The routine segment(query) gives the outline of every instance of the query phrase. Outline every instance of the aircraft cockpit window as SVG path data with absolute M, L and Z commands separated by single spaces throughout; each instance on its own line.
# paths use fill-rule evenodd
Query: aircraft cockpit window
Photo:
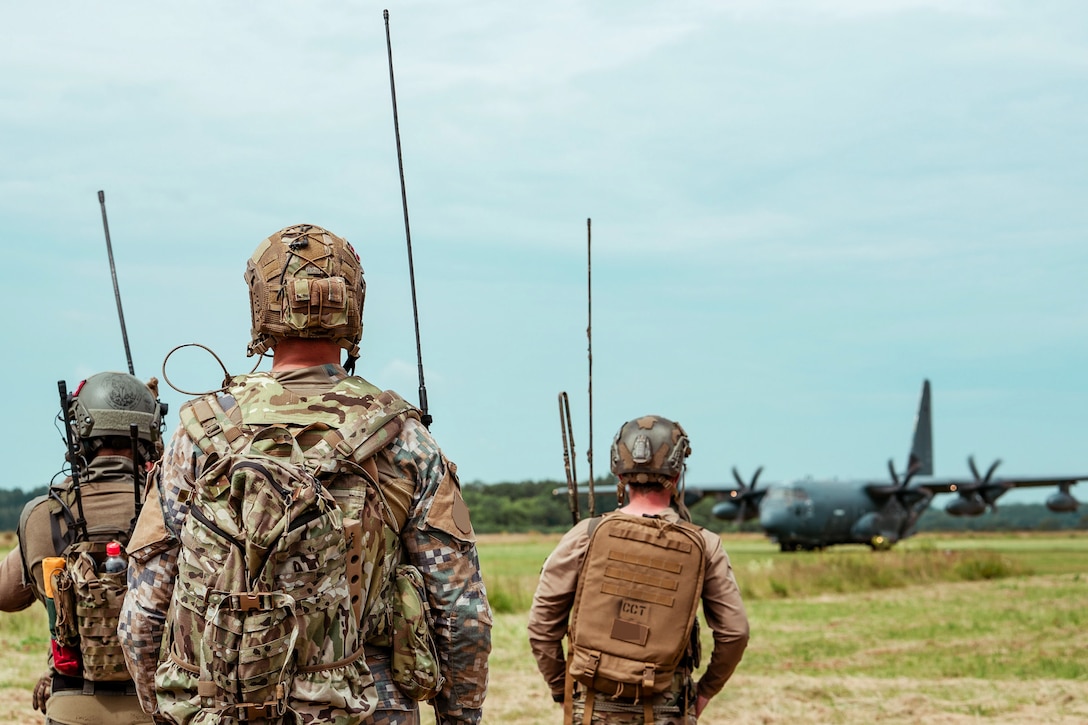
M 786 503 L 802 502 L 811 500 L 808 493 L 802 489 L 796 488 L 776 487 L 769 490 L 765 496 L 765 501 L 778 501 Z

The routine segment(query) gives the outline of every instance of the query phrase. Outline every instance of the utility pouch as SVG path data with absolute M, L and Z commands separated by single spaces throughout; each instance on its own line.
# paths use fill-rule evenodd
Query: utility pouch
M 392 678 L 404 694 L 417 701 L 431 700 L 440 690 L 444 681 L 439 668 L 439 661 L 429 621 L 426 593 L 422 576 L 417 568 L 408 563 L 396 566 L 391 603 L 391 662 Z
M 79 542 L 66 549 L 67 565 L 52 577 L 55 605 L 57 612 L 54 638 L 59 646 L 80 652 L 82 660 L 82 675 L 86 680 L 103 682 L 124 681 L 130 678 L 117 635 L 117 623 L 121 606 L 127 590 L 125 572 L 107 573 L 98 571 L 105 556 L 106 542 Z M 64 672 L 58 668 L 64 674 L 81 674 L 78 670 L 73 673 Z

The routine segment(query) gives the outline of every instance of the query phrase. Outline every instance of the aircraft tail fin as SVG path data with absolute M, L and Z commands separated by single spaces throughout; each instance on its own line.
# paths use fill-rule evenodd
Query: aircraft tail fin
M 912 445 L 908 461 L 908 472 L 913 470 L 913 475 L 933 476 L 933 456 L 930 383 L 927 378 L 923 384 L 922 392 L 915 424 Z

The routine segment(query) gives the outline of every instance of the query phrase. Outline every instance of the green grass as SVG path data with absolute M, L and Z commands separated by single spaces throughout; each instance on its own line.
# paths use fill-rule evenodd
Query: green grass
M 745 674 L 771 676 L 782 671 L 815 676 L 835 675 L 872 677 L 1074 679 L 1088 678 L 1088 634 L 1088 535 L 1050 534 L 1018 536 L 922 536 L 908 540 L 888 552 L 872 552 L 862 547 L 837 547 L 821 552 L 780 553 L 770 542 L 749 537 L 725 540 L 750 617 L 753 637 L 742 667 Z M 484 538 L 479 545 L 481 565 L 492 603 L 497 613 L 526 613 L 542 564 L 558 539 L 554 535 L 506 538 Z M 705 652 L 713 645 L 704 626 Z
M 752 631 L 750 644 L 735 678 L 700 722 L 910 722 L 991 718 L 1002 722 L 1083 721 L 1088 697 L 1088 536 L 1050 533 L 1027 535 L 925 535 L 907 540 L 888 552 L 875 553 L 861 547 L 835 547 L 823 552 L 779 553 L 772 543 L 750 535 L 724 539 L 745 598 Z M 525 630 L 527 612 L 541 566 L 559 538 L 555 535 L 481 536 L 479 555 L 490 598 L 497 615 L 493 633 L 492 682 L 485 719 L 490 723 L 542 723 L 559 721 L 529 650 Z M 0 687 L 22 703 L 44 665 L 47 642 L 44 609 L 37 605 L 24 612 L 0 615 L 0 648 L 6 655 L 0 670 Z M 712 649 L 710 633 L 703 627 L 705 657 Z M 0 536 L 0 554 L 12 545 Z
M 862 546 L 839 546 L 824 551 L 781 553 L 769 540 L 750 536 L 724 538 L 743 597 L 747 602 L 900 588 L 932 583 L 990 580 L 1032 575 L 1088 572 L 1088 536 L 1081 533 L 1037 535 L 925 535 L 909 539 L 888 552 L 873 552 Z M 542 564 L 559 538 L 555 535 L 522 535 L 506 537 L 482 537 L 479 549 L 482 570 L 493 608 L 500 613 L 527 612 Z

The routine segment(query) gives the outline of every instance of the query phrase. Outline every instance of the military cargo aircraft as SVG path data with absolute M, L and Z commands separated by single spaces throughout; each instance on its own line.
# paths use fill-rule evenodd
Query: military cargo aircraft
M 1046 500 L 1047 507 L 1054 512 L 1074 512 L 1079 504 L 1068 489 L 1088 476 L 994 478 L 998 460 L 981 475 L 972 457 L 968 459 L 972 479 L 933 478 L 930 382 L 925 379 L 906 469 L 900 474 L 890 459 L 888 464 L 889 478 L 853 481 L 804 479 L 788 483 L 770 483 L 759 487 L 760 467 L 747 484 L 734 467 L 735 487 L 688 487 L 684 496 L 689 505 L 710 494 L 718 499 L 712 510 L 714 517 L 741 522 L 759 517 L 761 529 L 785 551 L 812 550 L 838 544 L 866 544 L 875 550 L 890 548 L 895 542 L 913 535 L 918 518 L 927 509 L 936 493 L 958 494 L 945 508 L 953 516 L 977 516 L 994 507 L 998 498 L 1011 489 L 1021 487 L 1055 486 L 1059 489 Z

